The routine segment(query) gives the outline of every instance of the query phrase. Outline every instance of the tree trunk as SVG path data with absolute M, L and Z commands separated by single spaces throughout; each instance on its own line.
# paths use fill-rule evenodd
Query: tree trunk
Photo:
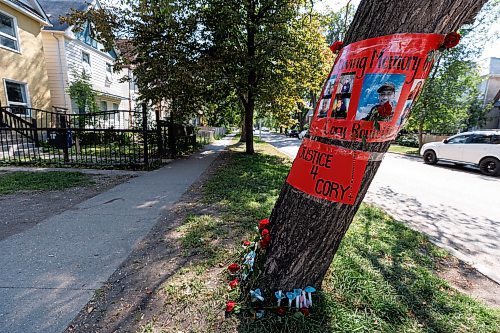
M 241 123 L 241 129 L 240 142 L 246 142 L 246 127 L 245 116 L 245 112 L 243 115 L 243 119 Z
M 368 161 L 359 192 L 353 205 L 339 203 L 316 198 L 304 193 L 285 183 L 270 218 L 271 225 L 270 232 L 272 238 L 264 264 L 264 274 L 259 284 L 270 290 L 291 290 L 311 285 L 316 287 L 320 286 L 344 235 L 353 219 L 381 162 L 377 159 Z M 445 34 L 458 29 L 462 24 L 471 22 L 486 0 L 438 0 L 406 1 L 362 0 L 346 36 L 345 45 L 364 39 L 397 33 L 436 33 Z M 359 141 L 335 140 L 323 138 L 310 138 L 331 145 L 340 144 L 347 149 L 360 150 Z M 367 143 L 361 149 L 368 152 L 385 153 L 390 145 L 390 141 L 375 143 Z
M 247 76 L 247 100 L 245 104 L 245 116 L 246 138 L 246 154 L 254 154 L 253 137 L 253 119 L 255 104 L 255 90 L 257 83 L 257 74 L 255 65 L 256 59 L 256 47 L 255 43 L 256 33 L 256 4 L 254 0 L 249 0 L 247 4 L 247 26 L 246 24 L 247 40 L 248 71 Z

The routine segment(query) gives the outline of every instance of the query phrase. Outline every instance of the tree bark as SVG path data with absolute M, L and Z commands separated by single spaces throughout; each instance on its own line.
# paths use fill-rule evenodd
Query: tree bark
M 268 290 L 291 290 L 311 285 L 316 287 L 320 286 L 338 248 L 381 163 L 380 159 L 369 161 L 362 182 L 356 201 L 353 205 L 338 203 L 316 198 L 304 193 L 285 183 L 270 218 L 271 225 L 270 232 L 272 238 L 264 264 L 264 274 L 259 284 Z M 364 39 L 398 33 L 446 33 L 457 30 L 462 24 L 471 22 L 486 0 L 434 0 L 408 1 L 362 0 L 346 36 L 345 45 Z M 385 153 L 391 142 L 369 143 L 362 146 L 360 142 L 346 140 L 341 142 L 323 138 L 314 139 L 330 145 L 338 145 L 353 150 L 360 150 L 372 152 Z
M 253 137 L 253 119 L 255 104 L 255 93 L 257 82 L 257 73 L 255 65 L 256 61 L 256 47 L 255 43 L 256 33 L 256 4 L 254 0 L 249 0 L 247 4 L 247 23 L 246 27 L 247 35 L 247 50 L 248 62 L 247 85 L 247 100 L 245 104 L 245 116 L 246 138 L 246 154 L 254 154 Z

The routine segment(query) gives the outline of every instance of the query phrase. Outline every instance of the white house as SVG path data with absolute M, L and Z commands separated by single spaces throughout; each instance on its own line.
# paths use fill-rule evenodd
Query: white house
M 492 107 L 486 115 L 486 122 L 483 128 L 486 129 L 500 129 L 500 58 L 491 57 L 485 59 L 481 64 L 481 73 L 483 80 L 480 85 L 480 89 L 484 96 L 484 104 L 492 104 Z
M 71 9 L 82 11 L 87 10 L 89 5 L 85 0 L 40 0 L 41 5 L 51 22 L 52 26 L 43 28 L 42 33 L 45 57 L 53 106 L 67 109 L 75 113 L 85 112 L 85 110 L 80 110 L 66 91 L 69 83 L 74 79 L 74 73 L 86 72 L 90 77 L 93 89 L 97 94 L 97 104 L 100 110 L 130 110 L 135 108 L 136 91 L 132 79 L 127 82 L 119 82 L 122 77 L 131 75 L 131 70 L 125 69 L 115 74 L 112 68 L 117 57 L 117 50 L 106 52 L 101 44 L 93 36 L 92 26 L 88 21 L 80 32 L 75 32 L 72 26 L 61 22 L 59 18 L 71 13 Z M 99 6 L 98 0 L 94 0 L 92 6 Z

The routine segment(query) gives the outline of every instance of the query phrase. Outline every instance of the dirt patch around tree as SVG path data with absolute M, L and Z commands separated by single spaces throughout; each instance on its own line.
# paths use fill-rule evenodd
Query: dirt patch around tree
M 27 191 L 17 192 L 13 194 L 0 195 L 0 210 L 1 214 L 0 225 L 0 240 L 25 231 L 48 218 L 61 213 L 82 202 L 103 192 L 140 174 L 140 172 L 136 172 L 112 170 L 108 171 L 104 170 L 86 170 L 64 169 L 20 168 L 16 167 L 8 168 L 1 167 L 0 174 L 18 171 L 38 172 L 55 171 L 80 171 L 90 175 L 93 184 L 86 186 L 81 186 L 73 187 L 60 191 Z

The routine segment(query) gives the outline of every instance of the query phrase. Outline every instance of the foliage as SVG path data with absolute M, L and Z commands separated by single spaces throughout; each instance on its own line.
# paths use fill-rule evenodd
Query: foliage
M 77 71 L 73 71 L 73 79 L 68 85 L 66 90 L 70 96 L 72 100 L 74 100 L 80 110 L 84 110 L 90 112 L 95 112 L 99 111 L 96 100 L 97 94 L 93 89 L 90 81 L 90 77 L 87 73 L 83 72 L 81 74 Z
M 486 4 L 474 24 L 464 26 L 459 31 L 463 35 L 462 42 L 456 47 L 445 51 L 432 71 L 417 102 L 413 107 L 406 129 L 419 132 L 452 133 L 480 125 L 484 120 L 484 115 L 488 109 L 488 105 L 483 105 L 479 85 L 482 79 L 480 76 L 476 60 L 480 55 L 485 45 L 492 39 L 498 37 L 490 35 L 488 29 L 499 16 L 500 1 L 493 1 Z
M 356 5 L 349 3 L 337 11 L 330 11 L 326 17 L 324 24 L 327 28 L 326 39 L 329 45 L 336 41 L 341 41 L 343 40 L 354 17 L 356 10 Z
M 110 48 L 113 42 L 113 36 L 119 34 L 128 38 L 133 50 L 133 56 L 122 57 L 117 66 L 131 64 L 137 79 L 137 84 L 143 100 L 157 104 L 164 100 L 169 101 L 169 108 L 177 118 L 188 118 L 200 110 L 207 112 L 207 118 L 211 123 L 219 124 L 224 122 L 217 112 L 222 110 L 232 121 L 247 118 L 247 132 L 252 135 L 251 127 L 256 109 L 261 117 L 276 113 L 279 120 L 286 117 L 309 92 L 303 90 L 312 86 L 316 89 L 321 86 L 318 78 L 324 78 L 324 62 L 329 60 L 324 39 L 320 33 L 317 15 L 312 13 L 309 2 L 302 0 L 259 1 L 215 0 L 197 0 L 155 1 L 125 0 L 122 7 L 94 8 L 85 13 L 76 13 L 67 21 L 81 25 L 86 20 L 92 20 L 100 33 L 96 37 L 104 39 L 103 44 Z
M 47 172 L 17 172 L 7 173 L 0 176 L 0 194 L 8 194 L 20 191 L 28 191 L 39 190 L 43 191 L 52 190 L 60 190 L 72 187 L 81 186 L 87 186 L 94 183 L 89 175 L 78 172 L 52 171 Z

